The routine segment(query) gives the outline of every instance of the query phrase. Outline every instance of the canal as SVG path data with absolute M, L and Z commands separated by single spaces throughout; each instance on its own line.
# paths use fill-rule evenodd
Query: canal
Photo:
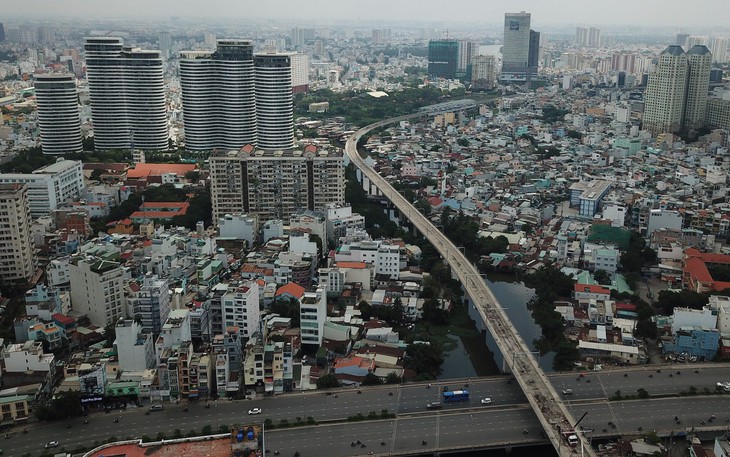
M 542 335 L 540 326 L 536 324 L 527 305 L 534 294 L 534 290 L 525 286 L 515 275 L 503 274 L 488 274 L 487 279 L 488 285 L 504 309 L 514 326 L 531 350 L 535 350 L 535 340 L 539 339 Z M 474 336 L 462 337 L 452 335 L 448 336 L 456 345 L 444 354 L 445 358 L 439 379 L 447 379 L 500 374 L 499 368 L 495 362 L 493 353 L 488 349 L 484 340 L 481 335 L 475 334 Z M 543 370 L 548 372 L 552 371 L 554 352 L 549 352 L 538 357 L 539 364 Z

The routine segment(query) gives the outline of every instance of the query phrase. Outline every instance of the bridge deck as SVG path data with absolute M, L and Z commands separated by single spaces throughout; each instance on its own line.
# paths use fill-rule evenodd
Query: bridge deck
M 482 317 L 485 326 L 489 330 L 514 376 L 525 393 L 546 434 L 559 454 L 565 456 L 572 455 L 575 449 L 568 447 L 558 432 L 557 427 L 568 428 L 576 422 L 534 358 L 530 350 L 477 270 L 450 240 L 361 158 L 357 150 L 357 144 L 361 137 L 371 130 L 393 123 L 418 117 L 424 115 L 420 113 L 385 120 L 365 127 L 357 131 L 347 140 L 345 149 L 350 159 L 368 178 L 432 244 L 449 264 Z M 592 457 L 596 455 L 585 438 L 581 436 L 584 453 Z

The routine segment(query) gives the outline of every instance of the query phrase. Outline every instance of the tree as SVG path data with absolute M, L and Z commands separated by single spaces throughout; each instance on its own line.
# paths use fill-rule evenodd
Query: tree
M 703 306 L 707 304 L 709 300 L 707 296 L 690 290 L 684 290 L 677 292 L 666 290 L 664 290 L 659 292 L 655 306 L 657 310 L 661 310 L 664 315 L 671 315 L 674 307 L 686 307 L 696 309 L 702 309 Z
M 323 389 L 339 387 L 339 382 L 334 374 L 330 373 L 318 379 L 316 384 L 318 389 Z
M 412 369 L 419 375 L 423 374 L 427 375 L 431 378 L 435 378 L 440 372 L 440 367 L 444 359 L 442 351 L 439 346 L 433 343 L 431 344 L 409 344 L 406 351 L 407 357 L 404 364 L 406 368 Z
M 449 319 L 449 314 L 447 310 L 442 309 L 439 303 L 436 299 L 428 299 L 424 301 L 423 310 L 423 319 L 435 325 L 448 325 Z
M 109 323 L 104 327 L 105 347 L 109 348 L 112 347 L 114 342 L 116 338 L 116 333 L 115 329 L 116 323 Z
M 387 384 L 399 384 L 401 381 L 401 377 L 399 376 L 394 372 L 390 372 L 386 377 L 385 382 Z
M 594 271 L 594 277 L 597 282 L 602 285 L 610 285 L 611 283 L 611 279 L 609 273 L 604 270 L 599 270 L 601 269 Z
M 372 373 L 368 373 L 364 378 L 361 384 L 364 386 L 370 386 L 383 384 L 380 378 L 374 374 Z
M 101 176 L 103 175 L 104 171 L 103 169 L 94 169 L 91 174 L 90 176 L 90 180 L 95 181 L 101 181 Z
M 200 180 L 200 172 L 196 170 L 186 172 L 185 177 L 188 181 L 196 183 Z
M 37 407 L 35 412 L 38 419 L 42 421 L 51 420 L 57 420 L 70 418 L 79 416 L 82 414 L 80 391 L 62 391 L 54 399 L 47 403 Z
M 298 299 L 291 297 L 293 298 L 278 298 L 271 304 L 270 309 L 272 312 L 278 314 L 283 317 L 289 317 L 292 321 L 292 327 L 300 327 L 300 305 Z

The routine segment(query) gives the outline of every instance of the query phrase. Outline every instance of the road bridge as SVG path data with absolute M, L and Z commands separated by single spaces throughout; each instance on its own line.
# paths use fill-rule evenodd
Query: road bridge
M 575 420 L 539 366 L 530 349 L 523 340 L 477 269 L 449 239 L 382 177 L 366 163 L 357 150 L 357 145 L 363 136 L 375 129 L 394 123 L 419 117 L 425 114 L 418 113 L 393 118 L 375 123 L 356 131 L 346 142 L 345 151 L 349 158 L 381 193 L 397 207 L 403 217 L 407 218 L 429 241 L 450 266 L 452 271 L 460 281 L 466 293 L 471 299 L 474 309 L 482 320 L 476 322 L 481 330 L 488 330 L 498 348 L 504 357 L 504 362 L 515 377 L 536 414 L 547 436 L 559 455 L 566 456 L 573 454 L 575 449 L 567 446 L 558 429 L 572 429 Z M 582 436 L 581 445 L 585 454 L 596 455 Z M 434 110 L 423 110 L 429 114 L 434 114 Z

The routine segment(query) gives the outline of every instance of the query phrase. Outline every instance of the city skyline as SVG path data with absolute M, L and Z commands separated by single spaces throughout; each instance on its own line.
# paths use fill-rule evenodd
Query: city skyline
M 273 3 L 260 3 L 253 9 L 248 5 L 226 0 L 216 2 L 217 8 L 201 7 L 199 2 L 162 0 L 154 3 L 133 0 L 123 3 L 100 3 L 87 0 L 71 0 L 62 4 L 48 0 L 35 0 L 32 6 L 32 16 L 62 18 L 73 16 L 83 19 L 89 18 L 146 19 L 152 18 L 191 17 L 201 20 L 212 18 L 271 18 L 326 21 L 330 20 L 435 22 L 500 23 L 503 13 L 510 12 L 530 11 L 537 25 L 574 24 L 704 27 L 728 28 L 721 14 L 712 14 L 713 11 L 722 11 L 726 4 L 720 0 L 705 0 L 702 8 L 687 7 L 687 3 L 673 0 L 663 2 L 659 9 L 654 1 L 640 0 L 632 3 L 630 14 L 610 3 L 596 1 L 562 0 L 557 8 L 554 2 L 541 2 L 537 0 L 524 0 L 516 4 L 505 0 L 482 2 L 472 0 L 462 3 L 460 8 L 444 9 L 435 0 L 409 0 L 393 3 L 382 0 L 372 0 L 366 9 L 352 1 L 313 0 L 304 8 L 290 0 Z M 3 18 L 29 17 L 28 4 L 12 3 L 4 6 Z

